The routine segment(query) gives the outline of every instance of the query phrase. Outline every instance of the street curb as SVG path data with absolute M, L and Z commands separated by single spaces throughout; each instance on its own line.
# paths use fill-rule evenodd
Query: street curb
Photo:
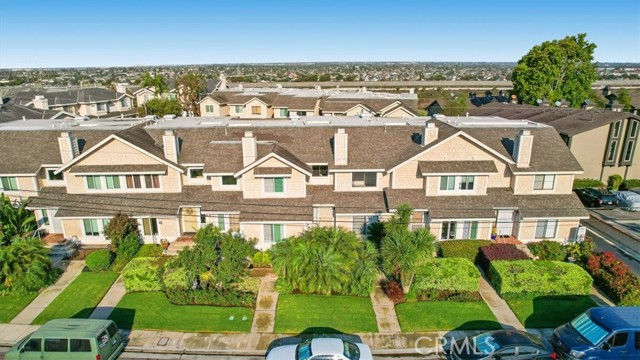
M 640 242 L 640 238 L 639 236 L 631 232 L 627 229 L 617 224 L 609 222 L 608 220 L 602 218 L 602 217 L 603 216 L 598 213 L 593 211 L 589 211 L 589 215 L 593 218 L 610 227 L 630 237 L 635 240 Z

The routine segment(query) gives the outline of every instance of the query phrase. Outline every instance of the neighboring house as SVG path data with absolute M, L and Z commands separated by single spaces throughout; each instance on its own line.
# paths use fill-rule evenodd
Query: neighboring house
M 351 117 L 304 117 L 296 124 L 287 119 L 255 123 L 221 118 L 214 122 L 204 122 L 199 118 L 182 118 L 145 125 L 138 122 L 98 120 L 72 127 L 59 120 L 0 123 L 0 142 L 8 145 L 0 161 L 0 183 L 4 192 L 18 199 L 28 197 L 41 227 L 69 238 L 75 235 L 85 243 L 105 244 L 104 227 L 115 213 L 124 212 L 137 219 L 145 242 L 172 241 L 209 223 L 257 239 L 257 247 L 262 249 L 314 226 L 339 226 L 366 235 L 367 225 L 389 217 L 401 203 L 408 203 L 415 209 L 411 227 L 428 227 L 441 240 L 469 238 L 488 239 L 494 234 L 512 240 L 567 239 L 587 214 L 571 190 L 574 177 L 582 175 L 582 169 L 553 128 L 529 122 L 516 123 L 498 118 L 411 118 L 376 121 Z
M 625 179 L 635 179 L 640 178 L 640 149 L 638 145 L 640 130 L 640 116 L 629 113 L 599 109 L 581 109 L 542 107 L 525 105 L 493 103 L 479 107 L 470 107 L 469 114 L 476 116 L 497 116 L 508 119 L 517 120 L 525 119 L 553 126 L 563 139 L 584 170 L 584 174 L 579 177 L 598 179 L 605 182 L 610 175 L 619 174 Z
M 416 117 L 417 95 L 413 94 L 400 94 L 359 92 L 357 93 L 335 93 L 323 98 L 320 106 L 320 110 L 323 116 L 348 116 L 371 117 L 385 117 L 408 118 Z
M 136 103 L 140 106 L 152 99 L 157 97 L 154 87 L 143 87 L 133 93 L 136 99 Z M 202 95 L 203 96 L 226 88 L 226 81 L 222 75 L 220 80 L 214 80 L 212 79 L 206 80 L 205 89 Z M 176 79 L 171 79 L 167 81 L 168 88 L 167 92 L 160 94 L 160 98 L 176 99 L 180 99 L 181 89 L 182 89 L 181 85 L 176 87 Z
M 47 110 L 36 109 L 21 105 L 11 104 L 0 104 L 0 123 L 25 119 L 74 119 L 77 115 L 63 111 Z
M 28 102 L 24 103 L 24 106 L 37 110 L 44 111 L 51 110 L 57 112 L 63 112 L 80 116 L 95 117 L 108 116 L 131 115 L 134 111 L 133 96 L 125 93 L 120 93 L 104 88 L 82 88 L 82 89 L 52 92 L 45 92 L 36 95 Z

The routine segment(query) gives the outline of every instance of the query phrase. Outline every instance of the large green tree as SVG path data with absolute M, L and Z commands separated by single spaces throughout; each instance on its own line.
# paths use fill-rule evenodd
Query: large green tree
M 146 102 L 138 108 L 139 115 L 156 115 L 162 117 L 166 115 L 171 114 L 178 116 L 182 115 L 182 107 L 178 99 L 160 98 L 153 98 Z
M 186 74 L 178 78 L 176 85 L 179 96 L 184 107 L 192 116 L 199 115 L 199 110 L 197 104 L 201 96 L 206 91 L 206 82 L 204 78 L 201 74 L 191 73 L 186 73 Z
M 15 239 L 10 245 L 6 246 L 0 247 L 0 293 L 8 290 L 10 292 L 29 292 L 36 291 L 47 285 L 52 269 L 51 262 L 48 256 L 48 251 L 37 238 L 30 237 L 25 239 L 19 238 Z
M 147 72 L 142 75 L 140 82 L 140 86 L 145 87 L 153 88 L 154 94 L 158 97 L 169 90 L 167 82 L 163 75 L 160 74 L 152 75 L 148 72 Z
M 579 107 L 583 101 L 590 98 L 592 84 L 597 78 L 596 65 L 593 61 L 593 55 L 596 45 L 586 40 L 586 34 L 579 34 L 575 36 L 568 36 L 561 40 L 546 41 L 539 45 L 534 46 L 530 51 L 519 60 L 512 74 L 513 90 L 523 103 L 535 104 L 537 99 L 547 99 L 553 102 L 563 99 L 569 101 L 572 107 Z

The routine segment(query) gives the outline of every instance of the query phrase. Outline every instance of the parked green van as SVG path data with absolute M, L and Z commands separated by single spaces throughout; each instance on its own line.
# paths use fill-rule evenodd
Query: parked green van
M 7 352 L 1 359 L 6 360 L 112 360 L 117 358 L 124 346 L 116 324 L 110 320 L 74 319 L 58 319 L 47 322 L 36 331 L 22 339 Z

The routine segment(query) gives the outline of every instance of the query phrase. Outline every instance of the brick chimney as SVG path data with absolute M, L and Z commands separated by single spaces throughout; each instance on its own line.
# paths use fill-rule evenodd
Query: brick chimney
M 513 158 L 518 168 L 528 168 L 530 164 L 532 150 L 533 138 L 529 130 L 521 130 L 516 137 L 514 143 L 513 154 Z
M 175 163 L 178 163 L 179 151 L 179 146 L 178 137 L 174 134 L 173 130 L 165 130 L 163 137 L 163 144 L 164 154 L 165 158 Z
M 336 134 L 334 136 L 334 161 L 335 165 L 347 165 L 348 159 L 348 134 L 346 134 L 345 129 L 338 129 Z
M 244 167 L 256 161 L 257 159 L 257 143 L 256 139 L 253 135 L 252 131 L 246 131 L 242 139 L 243 164 Z
M 79 155 L 79 149 L 77 139 L 71 132 L 62 132 L 58 140 L 61 158 L 63 164 L 65 164 L 73 159 Z
M 423 128 L 422 141 L 422 146 L 425 146 L 431 143 L 436 140 L 437 140 L 438 136 L 438 129 L 433 122 L 427 122 L 426 126 Z
M 34 108 L 44 110 L 48 110 L 49 108 L 48 99 L 41 95 L 36 95 L 33 101 L 32 101 Z

